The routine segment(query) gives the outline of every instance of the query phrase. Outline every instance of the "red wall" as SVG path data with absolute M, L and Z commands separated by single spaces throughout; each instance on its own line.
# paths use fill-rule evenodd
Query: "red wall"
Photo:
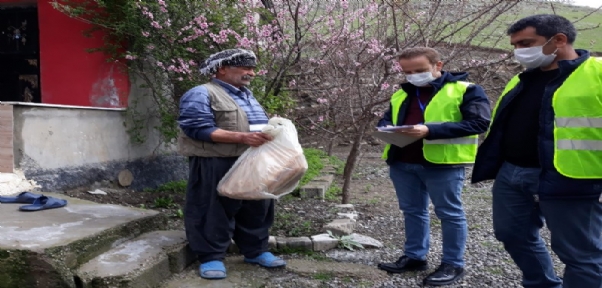
M 43 103 L 100 107 L 127 107 L 127 98 L 129 94 L 130 83 L 126 72 L 122 71 L 119 63 L 107 63 L 105 54 L 100 53 L 88 53 L 86 49 L 99 47 L 103 45 L 101 35 L 97 34 L 94 38 L 87 38 L 83 36 L 82 32 L 91 26 L 83 22 L 70 18 L 53 8 L 48 0 L 38 0 L 38 12 L 40 36 L 40 65 L 41 95 Z M 0 0 L 3 5 L 7 3 L 35 3 L 35 0 Z
M 107 63 L 105 54 L 99 52 L 89 53 L 87 49 L 100 47 L 104 43 L 99 32 L 92 38 L 85 38 L 81 32 L 90 27 L 89 24 L 70 18 L 53 8 L 48 0 L 38 0 L 38 16 L 40 24 L 40 69 L 42 103 L 103 107 L 126 107 L 130 84 L 127 72 L 122 71 L 119 63 Z

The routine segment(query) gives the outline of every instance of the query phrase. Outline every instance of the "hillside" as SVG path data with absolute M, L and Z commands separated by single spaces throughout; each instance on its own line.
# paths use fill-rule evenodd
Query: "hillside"
M 557 14 L 563 16 L 572 21 L 573 21 L 578 30 L 578 34 L 575 46 L 577 48 L 587 49 L 596 52 L 602 52 L 602 9 L 596 9 L 585 7 L 568 5 L 555 2 L 545 1 L 524 1 L 515 7 L 499 16 L 496 20 L 492 21 L 491 25 L 479 34 L 471 43 L 472 45 L 502 49 L 512 49 L 506 37 L 504 38 L 507 27 L 517 20 L 530 15 L 539 14 Z M 470 31 L 470 27 L 460 32 L 457 38 L 465 37 Z

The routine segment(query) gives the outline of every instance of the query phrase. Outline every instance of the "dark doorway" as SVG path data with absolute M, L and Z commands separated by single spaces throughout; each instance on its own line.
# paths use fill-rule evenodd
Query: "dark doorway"
M 34 102 L 41 103 L 40 87 L 39 50 L 39 38 L 38 15 L 36 7 L 4 7 L 0 6 L 0 101 Z

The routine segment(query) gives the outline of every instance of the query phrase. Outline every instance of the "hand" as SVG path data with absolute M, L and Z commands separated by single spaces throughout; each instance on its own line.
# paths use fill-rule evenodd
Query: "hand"
M 394 131 L 397 133 L 401 133 L 412 137 L 419 138 L 423 138 L 429 135 L 429 130 L 427 126 L 423 125 L 414 125 L 410 128 L 401 128 Z
M 256 147 L 260 146 L 267 142 L 271 141 L 273 139 L 271 135 L 265 133 L 259 132 L 250 132 L 248 133 L 244 133 L 242 137 L 242 140 L 243 144 L 250 145 L 248 146 Z

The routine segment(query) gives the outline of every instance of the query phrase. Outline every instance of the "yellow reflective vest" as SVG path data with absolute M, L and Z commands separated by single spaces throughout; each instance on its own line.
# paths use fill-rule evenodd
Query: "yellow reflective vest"
M 554 113 L 553 134 L 554 147 L 553 160 L 555 169 L 563 176 L 576 179 L 602 179 L 602 58 L 590 57 L 574 70 L 559 88 L 554 92 L 552 100 L 552 108 Z M 499 99 L 493 111 L 493 115 L 490 127 L 494 123 L 498 106 L 504 96 L 520 82 L 518 75 L 510 80 Z
M 427 140 L 423 138 L 423 151 L 425 159 L 430 162 L 436 164 L 470 164 L 474 163 L 478 144 L 478 135 L 471 135 L 471 136 L 447 139 Z M 437 124 L 447 122 L 459 122 L 463 119 L 460 107 L 463 101 L 464 94 L 471 83 L 462 81 L 446 83 L 433 97 L 429 104 L 426 106 L 424 114 L 425 124 Z M 392 123 L 395 127 L 399 124 L 397 122 L 400 108 L 408 95 L 402 88 L 392 95 L 391 100 Z M 386 144 L 382 158 L 386 160 L 390 149 L 390 144 Z

